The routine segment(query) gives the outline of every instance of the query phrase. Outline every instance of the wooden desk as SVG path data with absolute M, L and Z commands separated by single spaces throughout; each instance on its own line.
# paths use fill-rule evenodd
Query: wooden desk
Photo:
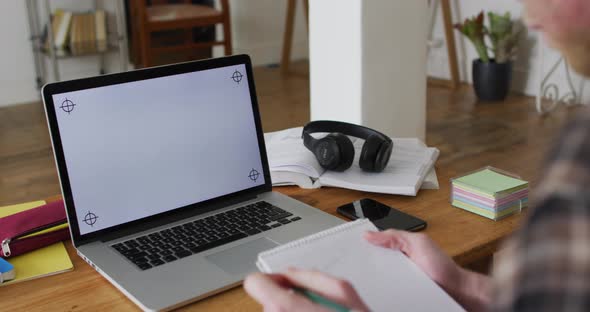
M 324 188 L 316 190 L 305 190 L 294 187 L 283 187 L 274 189 L 334 215 L 338 206 L 363 197 L 371 197 L 428 221 L 428 228 L 424 231 L 459 263 L 465 265 L 490 257 L 497 247 L 500 240 L 510 234 L 516 227 L 523 215 L 515 215 L 497 222 L 492 221 L 452 207 L 449 203 L 449 179 L 457 174 L 453 171 L 439 168 L 437 172 L 441 186 L 439 190 L 422 190 L 417 197 L 410 197 L 374 194 L 334 188 Z M 0 302 L 4 311 L 53 311 L 138 310 L 138 308 L 119 291 L 78 257 L 69 240 L 66 244 L 75 268 L 74 271 L 0 288 Z M 182 308 L 181 311 L 257 311 L 261 308 L 252 299 L 248 297 L 241 287 L 238 287 Z

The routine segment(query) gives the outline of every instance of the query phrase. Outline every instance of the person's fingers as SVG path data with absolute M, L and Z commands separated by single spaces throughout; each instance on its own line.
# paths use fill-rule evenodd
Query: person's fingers
M 294 268 L 289 268 L 287 272 L 284 273 L 284 277 L 293 285 L 312 291 L 330 300 L 348 307 L 354 310 L 364 311 L 368 311 L 368 309 L 361 299 L 352 285 L 347 281 L 333 277 L 321 272 L 310 270 L 301 270 Z
M 386 248 L 394 249 L 398 249 L 407 255 L 410 251 L 409 249 L 408 238 L 408 232 L 390 229 L 382 232 L 369 232 L 365 233 L 364 238 L 372 244 Z
M 303 297 L 298 295 L 289 288 L 283 287 L 288 283 L 284 276 L 275 274 L 270 274 L 254 273 L 248 276 L 247 276 L 244 282 L 244 288 L 248 294 L 258 302 L 264 306 L 265 310 L 274 311 L 290 311 L 298 309 L 307 310 L 318 310 L 317 307 L 312 304 L 312 302 Z

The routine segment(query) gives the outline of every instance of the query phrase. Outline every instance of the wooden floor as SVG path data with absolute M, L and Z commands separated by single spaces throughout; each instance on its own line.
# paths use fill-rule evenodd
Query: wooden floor
M 535 111 L 533 98 L 512 95 L 507 101 L 500 103 L 477 103 L 470 86 L 463 86 L 457 91 L 429 86 L 428 93 L 427 144 L 438 148 L 442 151 L 436 166 L 459 174 L 487 165 L 502 164 L 502 169 L 514 171 L 535 184 L 544 152 L 559 129 L 578 108 L 562 108 L 547 117 L 540 117 Z M 4 205 L 45 198 L 60 192 L 43 110 L 41 102 L 0 108 L 0 205 Z M 278 68 L 256 68 L 255 73 L 264 131 L 273 131 L 302 125 L 309 120 L 309 84 L 307 63 L 301 62 L 292 65 L 293 73 L 287 77 L 281 76 Z

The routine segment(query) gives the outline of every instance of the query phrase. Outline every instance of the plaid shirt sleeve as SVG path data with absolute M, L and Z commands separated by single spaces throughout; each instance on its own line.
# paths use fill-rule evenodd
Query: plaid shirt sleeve
M 585 111 L 567 125 L 549 156 L 545 173 L 538 188 L 534 191 L 533 206 L 522 226 L 506 244 L 504 250 L 494 269 L 495 290 L 492 311 L 590 311 L 590 111 Z

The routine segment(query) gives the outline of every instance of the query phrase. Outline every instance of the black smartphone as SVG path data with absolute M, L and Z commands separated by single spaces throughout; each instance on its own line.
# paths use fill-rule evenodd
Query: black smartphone
M 360 218 L 368 218 L 379 230 L 394 229 L 412 231 L 418 231 L 426 228 L 427 224 L 425 221 L 393 208 L 372 199 L 365 198 L 336 208 L 338 213 L 350 219 L 354 220 Z

